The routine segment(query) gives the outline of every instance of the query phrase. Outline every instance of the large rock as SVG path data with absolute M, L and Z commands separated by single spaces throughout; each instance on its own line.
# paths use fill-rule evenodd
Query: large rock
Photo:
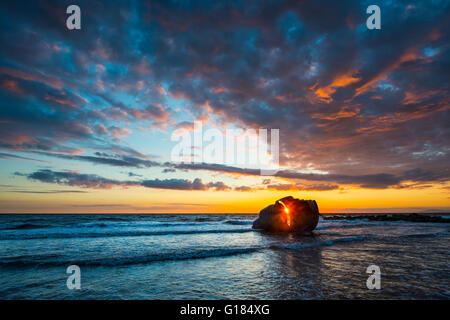
M 319 211 L 316 201 L 312 200 L 301 200 L 289 196 L 279 200 L 260 211 L 259 217 L 253 222 L 253 228 L 276 232 L 290 232 L 307 233 L 313 231 L 317 226 L 319 218 Z

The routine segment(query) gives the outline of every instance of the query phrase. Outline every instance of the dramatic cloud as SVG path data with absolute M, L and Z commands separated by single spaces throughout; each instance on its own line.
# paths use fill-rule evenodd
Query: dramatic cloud
M 210 189 L 221 190 L 226 190 L 231 188 L 227 186 L 222 182 L 211 182 L 206 184 L 201 181 L 203 180 L 197 178 L 192 181 L 184 179 L 171 179 L 161 180 L 157 179 L 151 180 L 146 180 L 142 181 L 142 186 L 153 188 L 165 189 L 188 190 L 206 190 Z
M 95 164 L 112 165 L 110 166 L 126 167 L 147 168 L 157 166 L 162 166 L 159 162 L 154 161 L 131 156 L 128 156 L 117 154 L 112 155 L 98 152 L 93 156 L 75 155 L 60 154 L 54 153 L 39 152 L 35 152 L 36 154 L 54 157 L 68 160 L 72 160 L 88 162 Z
M 275 177 L 298 180 L 315 181 L 334 182 L 346 185 L 357 185 L 363 188 L 373 188 L 378 189 L 397 186 L 403 182 L 409 181 L 418 182 L 432 182 L 430 181 L 443 182 L 447 181 L 450 177 L 450 170 L 448 169 L 438 173 L 432 171 L 424 170 L 420 168 L 406 171 L 398 175 L 385 173 L 364 175 L 321 174 L 313 173 L 307 173 L 291 170 L 281 170 L 272 175 Z M 260 175 L 260 170 L 256 169 L 248 169 L 223 165 L 217 164 L 194 164 L 178 164 L 173 166 L 179 169 L 192 170 L 205 170 L 221 172 L 230 174 L 247 175 L 255 176 Z M 297 187 L 289 184 L 285 185 L 274 185 L 268 185 L 274 189 L 281 190 L 297 189 Z M 320 190 L 319 185 L 309 186 L 316 190 Z M 334 185 L 327 185 L 330 190 L 338 188 Z M 308 190 L 309 187 L 304 185 L 302 190 Z M 265 184 L 271 183 L 267 180 Z
M 66 8 L 71 1 L 3 1 L 0 6 L 5 17 L 0 22 L 0 148 L 6 150 L 0 158 L 28 160 L 26 156 L 13 154 L 20 152 L 92 164 L 145 169 L 159 166 L 166 175 L 202 170 L 233 175 L 259 175 L 259 170 L 214 164 L 175 164 L 155 161 L 151 156 L 142 154 L 143 146 L 167 160 L 170 154 L 164 147 L 174 128 L 191 129 L 193 121 L 201 120 L 213 126 L 240 126 L 246 128 L 280 128 L 280 171 L 273 176 L 288 181 L 264 183 L 267 188 L 279 190 L 334 190 L 343 185 L 353 185 L 365 188 L 403 188 L 449 181 L 450 101 L 449 97 L 450 71 L 450 5 L 448 1 L 399 2 L 379 1 L 382 13 L 382 30 L 368 30 L 365 26 L 369 1 L 197 1 L 78 1 L 83 16 L 81 30 L 69 31 L 65 28 Z M 30 175 L 29 179 L 68 185 L 97 188 L 136 185 L 136 181 L 122 182 L 93 175 L 39 170 Z M 142 186 L 184 190 L 228 190 L 226 185 L 206 183 L 192 177 L 186 178 L 141 181 Z M 233 189 L 245 191 L 248 187 L 243 186 Z
M 24 176 L 31 180 L 34 180 L 46 183 L 51 183 L 63 185 L 74 186 L 85 188 L 100 189 L 110 189 L 114 187 L 130 187 L 141 186 L 149 188 L 160 189 L 185 190 L 214 190 L 221 191 L 231 189 L 221 181 L 205 183 L 201 180 L 203 179 L 196 178 L 192 181 L 187 179 L 168 179 L 162 180 L 158 179 L 137 181 L 122 181 L 109 179 L 93 174 L 82 174 L 77 172 L 55 171 L 47 169 L 42 169 L 32 173 L 27 174 L 16 172 L 15 175 L 20 176 Z
M 31 180 L 35 180 L 46 183 L 55 183 L 63 185 L 76 186 L 85 188 L 102 189 L 109 189 L 115 186 L 131 186 L 136 184 L 132 182 L 120 181 L 109 179 L 104 178 L 97 175 L 91 174 L 82 174 L 75 172 L 57 172 L 47 169 L 43 169 L 24 176 Z M 16 175 L 23 175 L 22 173 L 16 173 Z
M 434 171 L 417 168 L 398 174 L 390 174 L 386 173 L 372 174 L 354 175 L 306 173 L 293 170 L 280 170 L 271 176 L 285 179 L 311 181 L 332 182 L 344 185 L 353 185 L 365 188 L 381 189 L 391 187 L 402 187 L 402 183 L 409 181 L 413 183 L 446 182 L 450 177 L 450 169 L 444 170 L 438 173 Z M 218 164 L 202 163 L 181 163 L 161 162 L 116 154 L 112 155 L 98 152 L 95 156 L 90 156 L 58 154 L 39 152 L 35 152 L 36 154 L 49 156 L 69 160 L 73 160 L 105 165 L 121 167 L 148 168 L 155 167 L 163 167 L 162 173 L 174 173 L 178 169 L 185 171 L 203 171 L 219 172 L 232 175 L 238 175 L 259 176 L 261 170 L 236 167 Z M 277 190 L 311 190 L 324 191 L 337 189 L 338 185 L 330 184 L 319 185 L 315 184 L 310 185 L 304 184 L 270 184 L 270 179 L 265 179 L 262 185 L 267 185 L 267 188 Z M 218 185 L 214 187 L 218 190 L 225 190 L 230 188 Z M 130 172 L 128 177 L 141 176 Z M 247 191 L 242 187 L 238 187 L 234 190 L 243 191 Z M 26 157 L 16 157 L 20 159 L 30 159 Z M 10 156 L 4 153 L 3 157 Z M 158 184 L 159 180 L 154 181 Z

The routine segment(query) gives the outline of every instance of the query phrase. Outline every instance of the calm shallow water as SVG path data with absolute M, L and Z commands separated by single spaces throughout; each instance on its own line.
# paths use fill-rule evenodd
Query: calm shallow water
M 313 236 L 276 235 L 253 231 L 250 224 L 256 216 L 246 215 L 0 215 L 0 299 L 400 299 L 450 299 L 450 279 L 449 256 L 450 234 L 448 224 L 436 223 L 391 222 L 355 220 L 321 221 Z M 81 267 L 81 290 L 69 290 L 66 286 L 66 267 L 73 264 Z M 366 268 L 374 263 L 381 268 L 381 290 L 368 290 L 366 286 L 367 277 Z

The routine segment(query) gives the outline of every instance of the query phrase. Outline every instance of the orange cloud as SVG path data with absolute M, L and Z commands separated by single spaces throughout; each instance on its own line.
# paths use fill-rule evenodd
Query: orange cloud
M 402 55 L 394 62 L 381 71 L 380 73 L 364 84 L 356 89 L 355 97 L 365 92 L 370 88 L 376 83 L 387 78 L 388 74 L 394 71 L 400 67 L 400 65 L 407 62 L 416 60 L 421 57 L 416 54 L 415 50 L 417 49 L 413 48 L 408 50 Z
M 398 125 L 406 122 L 423 118 L 427 117 L 433 114 L 445 111 L 450 109 L 450 105 L 444 105 L 437 107 L 434 104 L 429 106 L 423 106 L 415 111 L 401 112 L 397 112 L 391 115 L 382 116 L 371 120 L 369 126 L 356 130 L 356 133 L 363 133 L 368 132 L 372 133 L 377 132 L 384 132 L 394 130 L 398 128 Z
M 324 120 L 335 120 L 343 118 L 350 118 L 355 116 L 359 114 L 360 110 L 359 108 L 355 108 L 353 111 L 350 107 L 344 107 L 338 112 L 333 114 L 329 113 L 315 113 L 310 116 L 313 118 Z
M 111 131 L 113 136 L 117 138 L 124 137 L 129 135 L 133 132 L 131 130 L 124 128 L 125 129 L 116 128 L 112 128 Z
M 3 80 L 0 85 L 0 87 L 1 87 L 9 91 L 13 92 L 17 94 L 22 94 L 23 92 L 21 88 L 18 85 L 17 81 L 11 80 Z
M 45 98 L 45 100 L 54 102 L 58 104 L 63 106 L 67 106 L 76 109 L 78 109 L 78 106 L 71 102 L 67 100 L 61 99 L 59 99 L 55 97 L 48 95 L 46 95 Z
M 28 81 L 32 81 L 41 82 L 59 90 L 61 90 L 62 86 L 62 82 L 56 78 L 52 78 L 44 76 L 40 74 L 35 74 L 27 73 L 23 71 L 16 69 L 6 67 L 2 67 L 1 69 L 0 67 L 0 73 L 3 74 L 16 78 Z
M 405 96 L 402 102 L 404 104 L 412 104 L 419 103 L 424 100 L 440 93 L 440 91 L 432 90 L 433 91 L 423 92 L 413 92 L 409 91 L 405 92 Z
M 317 84 L 310 88 L 310 89 L 314 91 L 317 96 L 323 101 L 328 102 L 332 101 L 331 95 L 340 87 L 344 87 L 356 82 L 360 80 L 360 78 L 354 76 L 355 70 L 346 73 L 335 78 L 331 84 L 327 86 L 318 88 L 316 90 Z

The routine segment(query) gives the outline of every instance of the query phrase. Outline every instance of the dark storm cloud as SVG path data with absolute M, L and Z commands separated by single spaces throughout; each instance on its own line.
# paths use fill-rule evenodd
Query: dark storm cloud
M 80 161 L 89 162 L 93 164 L 99 164 L 123 167 L 147 168 L 161 165 L 160 163 L 155 161 L 129 156 L 117 154 L 112 155 L 106 154 L 98 153 L 94 156 L 74 155 L 61 154 L 57 154 L 41 152 L 34 152 L 41 155 L 42 155 L 60 158 L 62 159 Z
M 232 189 L 220 181 L 204 183 L 201 178 L 196 178 L 192 181 L 187 179 L 157 179 L 137 181 L 123 181 L 112 179 L 108 179 L 95 174 L 84 174 L 73 171 L 54 171 L 47 169 L 42 169 L 29 174 L 15 172 L 15 176 L 22 176 L 32 180 L 48 183 L 96 189 L 110 189 L 114 187 L 129 187 L 140 186 L 148 188 L 160 189 L 183 190 L 211 190 L 222 191 Z
M 272 175 L 274 177 L 297 180 L 328 182 L 334 182 L 343 185 L 356 185 L 362 188 L 366 188 L 381 189 L 391 187 L 398 187 L 403 183 L 409 181 L 417 183 L 438 182 L 445 182 L 450 176 L 450 170 L 446 169 L 439 173 L 419 168 L 416 168 L 397 175 L 387 173 L 354 175 L 330 174 L 305 173 L 292 170 L 280 170 Z M 36 154 L 68 160 L 80 161 L 119 167 L 142 168 L 160 167 L 164 168 L 163 173 L 176 172 L 176 169 L 187 171 L 204 171 L 219 172 L 232 175 L 239 175 L 260 176 L 260 170 L 210 163 L 181 163 L 161 162 L 145 159 L 117 154 L 109 154 L 97 152 L 95 156 L 91 156 L 60 154 L 41 152 L 33 152 Z M 332 184 L 313 185 L 291 184 L 270 184 L 270 180 L 266 183 L 270 189 L 283 190 L 293 189 L 304 190 L 319 190 L 323 191 L 337 189 L 339 186 Z M 229 188 L 224 185 L 209 185 L 206 187 L 214 187 L 218 190 L 225 190 Z M 130 172 L 129 177 L 140 176 Z M 237 188 L 238 191 L 247 191 Z M 161 182 L 155 181 L 156 184 Z
M 223 191 L 231 188 L 227 186 L 222 182 L 214 182 L 204 183 L 200 178 L 196 178 L 192 181 L 185 179 L 168 179 L 162 180 L 158 179 L 150 180 L 146 180 L 142 181 L 142 186 L 153 188 L 164 189 L 187 190 L 204 190 L 213 189 Z
M 54 183 L 63 185 L 76 186 L 85 188 L 102 189 L 109 189 L 115 186 L 131 186 L 136 183 L 130 182 L 124 182 L 111 179 L 104 178 L 94 174 L 81 174 L 76 172 L 70 171 L 66 171 L 58 172 L 47 169 L 41 169 L 41 170 L 34 172 L 30 174 L 26 174 L 16 173 L 16 175 L 24 175 L 31 180 L 35 180 L 46 183 Z
M 424 182 L 439 181 L 444 182 L 450 178 L 450 170 L 446 169 L 441 172 L 435 172 L 417 168 L 400 173 L 398 175 L 386 173 L 372 174 L 354 175 L 332 174 L 305 173 L 292 170 L 280 170 L 272 175 L 275 177 L 297 180 L 335 182 L 344 185 L 358 185 L 359 187 L 366 188 L 380 189 L 397 186 L 404 182 L 410 181 L 417 182 Z M 248 169 L 218 164 L 210 164 L 206 163 L 196 164 L 173 164 L 165 163 L 165 165 L 171 165 L 179 169 L 190 170 L 203 170 L 227 173 L 228 174 L 260 176 L 260 169 Z M 297 184 L 296 188 L 307 190 L 311 188 L 315 190 L 329 190 L 336 189 L 339 187 L 333 184 L 317 185 L 305 185 Z M 279 187 L 288 189 L 287 185 L 279 185 L 273 184 L 269 186 L 276 189 Z M 294 188 L 294 185 L 288 185 Z
M 314 184 L 306 185 L 299 183 L 295 184 L 285 183 L 280 183 L 276 184 L 273 184 L 267 185 L 267 189 L 286 191 L 290 190 L 297 191 L 327 191 L 339 189 L 339 185 L 325 184 Z
M 296 187 L 298 190 L 313 191 L 326 191 L 339 189 L 339 186 L 334 184 L 319 184 L 307 185 L 297 184 Z
M 450 9 L 448 1 L 396 2 L 378 1 L 382 14 L 382 30 L 369 30 L 365 27 L 366 9 L 370 1 L 150 1 L 77 1 L 82 10 L 82 30 L 70 33 L 65 27 L 65 9 L 71 1 L 41 1 L 26 2 L 18 1 L 0 4 L 4 17 L 0 22 L 0 63 L 0 146 L 5 149 L 59 153 L 58 157 L 107 165 L 141 168 L 159 165 L 121 142 L 119 138 L 131 133 L 117 123 L 133 123 L 144 127 L 169 125 L 174 110 L 164 105 L 164 83 L 170 97 L 192 102 L 190 113 L 197 117 L 216 116 L 219 122 L 254 128 L 280 128 L 281 164 L 296 169 L 280 171 L 276 176 L 280 178 L 328 182 L 332 188 L 336 184 L 353 184 L 369 188 L 388 188 L 408 181 L 427 183 L 448 181 L 450 123 L 449 114 L 450 50 L 449 45 Z M 257 175 L 259 171 L 216 165 L 171 165 L 167 168 L 186 170 L 206 170 L 237 174 Z M 78 155 L 84 148 L 109 153 L 114 149 L 121 157 Z M 125 104 L 110 92 L 139 98 L 136 104 Z M 299 173 L 308 166 L 329 173 L 324 175 Z M 182 121 L 172 126 L 187 127 L 191 122 Z

